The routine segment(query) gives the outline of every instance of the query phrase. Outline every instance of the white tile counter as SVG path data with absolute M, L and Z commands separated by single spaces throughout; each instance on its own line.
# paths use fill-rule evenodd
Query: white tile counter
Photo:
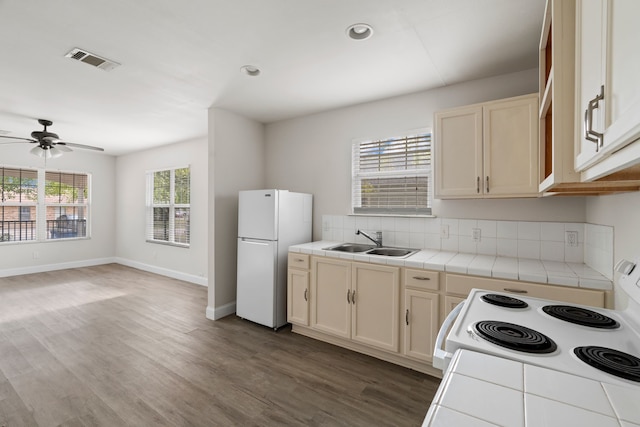
M 525 426 L 530 427 L 578 426 L 585 427 L 640 427 L 640 411 L 636 405 L 640 400 L 640 387 L 614 385 L 466 350 L 458 350 L 454 356 L 449 370 L 445 375 L 424 420 L 423 427 Z
M 567 263 L 555 261 L 545 261 L 534 259 L 462 253 L 424 249 L 407 258 L 401 259 L 383 256 L 357 254 L 325 250 L 326 248 L 340 244 L 345 242 L 325 241 L 319 241 L 291 246 L 289 251 L 366 262 L 457 273 L 504 279 L 516 280 L 601 290 L 612 290 L 612 282 L 595 270 L 582 263 Z

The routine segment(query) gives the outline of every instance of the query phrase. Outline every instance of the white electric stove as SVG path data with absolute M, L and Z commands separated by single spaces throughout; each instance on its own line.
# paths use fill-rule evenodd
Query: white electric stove
M 608 310 L 504 293 L 498 293 L 477 289 L 472 290 L 465 302 L 451 312 L 438 335 L 434 357 L 434 366 L 446 370 L 454 352 L 459 349 L 465 349 L 513 360 L 604 382 L 640 388 L 640 258 L 635 262 L 621 261 L 616 268 L 621 274 L 618 285 L 629 297 L 628 306 L 623 310 Z M 446 332 L 451 327 L 450 331 L 442 348 Z

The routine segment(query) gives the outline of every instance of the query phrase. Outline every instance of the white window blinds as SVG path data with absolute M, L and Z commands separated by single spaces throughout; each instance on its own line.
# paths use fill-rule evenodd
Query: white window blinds
M 352 201 L 353 213 L 415 215 L 431 215 L 431 195 L 430 191 L 431 169 L 431 132 L 421 132 L 417 134 L 372 141 L 363 141 L 354 143 L 352 149 Z

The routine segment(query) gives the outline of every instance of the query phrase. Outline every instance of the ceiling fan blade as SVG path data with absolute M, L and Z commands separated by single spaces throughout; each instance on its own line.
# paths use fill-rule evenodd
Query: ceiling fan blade
M 5 138 L 9 139 L 20 140 L 15 142 L 19 142 L 26 141 L 32 143 L 36 143 L 37 141 L 33 139 L 24 138 L 8 136 L 4 136 L 0 135 L 0 138 Z M 5 143 L 9 143 L 11 142 L 7 142 Z
M 57 141 L 56 146 L 61 145 L 65 145 L 71 147 L 84 149 L 88 149 L 98 151 L 104 151 L 104 149 L 99 147 L 92 146 L 67 142 L 58 142 Z
M 53 143 L 52 146 L 59 150 L 63 152 L 72 152 L 73 150 L 65 145 L 63 144 Z

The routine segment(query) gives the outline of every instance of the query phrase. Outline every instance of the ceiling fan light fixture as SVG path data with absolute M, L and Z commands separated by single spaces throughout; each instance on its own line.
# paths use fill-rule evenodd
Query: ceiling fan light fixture
M 44 151 L 46 151 L 50 154 L 51 158 L 57 158 L 63 155 L 64 154 L 63 151 L 55 147 L 52 147 L 47 150 Z
M 373 28 L 368 24 L 362 23 L 358 23 L 350 26 L 346 29 L 347 36 L 354 40 L 365 40 L 371 37 L 373 33 Z
M 240 68 L 241 72 L 249 76 L 254 77 L 258 76 L 261 72 L 259 68 L 255 66 L 251 65 L 245 65 Z
M 51 157 L 51 153 L 48 153 L 48 151 L 43 149 L 39 146 L 36 146 L 30 150 L 30 153 L 39 157 L 44 158 L 49 158 Z

